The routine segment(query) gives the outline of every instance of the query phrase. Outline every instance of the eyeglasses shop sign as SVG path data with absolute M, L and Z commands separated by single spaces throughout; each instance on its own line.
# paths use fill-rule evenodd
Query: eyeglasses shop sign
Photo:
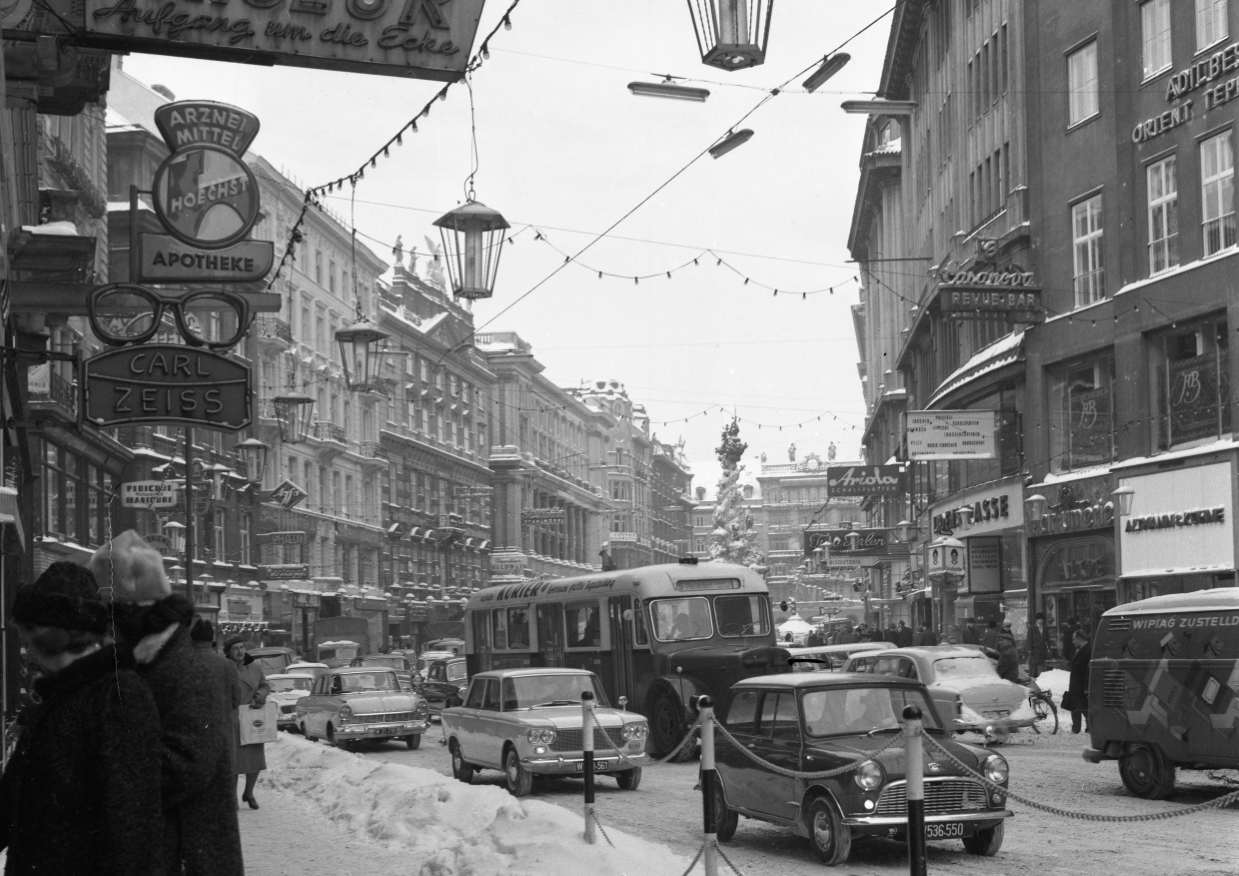
M 484 0 L 210 0 L 85 0 L 85 28 L 88 43 L 111 49 L 172 54 L 242 62 L 260 62 L 455 82 L 465 70 L 474 40 Z

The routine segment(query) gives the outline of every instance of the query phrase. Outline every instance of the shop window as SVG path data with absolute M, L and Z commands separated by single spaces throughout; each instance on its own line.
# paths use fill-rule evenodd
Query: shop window
M 1156 337 L 1150 346 L 1154 408 L 1158 413 L 1154 449 L 1161 450 L 1194 442 L 1215 439 L 1230 432 L 1229 376 L 1227 322 L 1222 318 L 1174 328 Z
M 1107 462 L 1115 457 L 1113 409 L 1114 361 L 1112 354 L 1101 357 L 1080 361 L 1050 369 L 1048 384 L 1049 390 L 1048 406 L 1050 430 L 1051 471 L 1064 471 Z

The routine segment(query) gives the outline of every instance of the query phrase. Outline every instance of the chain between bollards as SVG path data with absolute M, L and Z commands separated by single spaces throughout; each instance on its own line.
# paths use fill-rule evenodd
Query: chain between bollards
M 717 794 L 716 789 L 718 781 L 715 762 L 714 717 L 712 699 L 708 696 L 702 695 L 697 702 L 700 715 L 701 775 L 701 785 L 703 805 L 704 854 L 703 859 L 706 876 L 718 876 L 717 820 L 719 815 L 716 809 Z
M 921 710 L 915 704 L 903 708 L 902 716 L 905 722 L 904 734 L 906 758 L 907 841 L 908 845 L 910 876 L 927 876 L 925 827 L 922 734 L 923 730 Z
M 591 845 L 596 843 L 595 826 L 596 822 L 594 813 L 595 803 L 594 770 L 594 694 L 590 691 L 584 691 L 581 696 L 582 706 L 582 725 L 584 794 L 585 841 Z

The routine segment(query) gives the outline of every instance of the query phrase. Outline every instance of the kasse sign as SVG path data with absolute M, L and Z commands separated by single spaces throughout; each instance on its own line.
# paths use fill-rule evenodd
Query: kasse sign
M 828 495 L 833 498 L 838 497 L 863 497 L 875 495 L 891 496 L 905 493 L 905 474 L 899 465 L 877 465 L 875 466 L 831 466 L 827 468 L 828 486 Z

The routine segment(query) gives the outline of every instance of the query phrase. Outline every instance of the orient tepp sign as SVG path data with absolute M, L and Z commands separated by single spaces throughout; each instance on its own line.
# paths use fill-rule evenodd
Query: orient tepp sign
M 874 495 L 892 496 L 902 494 L 905 490 L 905 474 L 899 465 L 865 465 L 863 466 L 831 466 L 827 468 L 828 486 L 828 495 L 833 498 L 838 497 L 862 497 Z
M 211 0 L 85 0 L 85 43 L 111 49 L 264 64 L 279 64 L 455 82 L 463 74 L 469 58 L 484 0 Z
M 239 430 L 250 424 L 250 368 L 221 354 L 182 345 L 147 344 L 115 350 L 92 357 L 83 363 L 86 419 L 98 427 L 142 423 L 200 425 L 231 431 Z

